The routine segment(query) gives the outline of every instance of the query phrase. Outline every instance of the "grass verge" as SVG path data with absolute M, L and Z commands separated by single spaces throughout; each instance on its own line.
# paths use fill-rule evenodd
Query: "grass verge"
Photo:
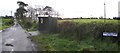
M 2 30 L 11 26 L 15 23 L 14 22 L 12 18 L 4 19 L 6 18 L 0 18 L 0 30 Z
M 74 38 L 74 40 L 70 38 L 63 37 L 59 37 L 62 35 L 58 34 L 43 34 L 41 35 L 32 37 L 34 44 L 35 42 L 38 46 L 38 51 L 42 51 L 40 50 L 45 51 L 118 51 L 118 45 L 115 43 L 108 42 L 97 40 L 96 40 L 92 37 L 87 37 L 81 40 L 75 40 Z

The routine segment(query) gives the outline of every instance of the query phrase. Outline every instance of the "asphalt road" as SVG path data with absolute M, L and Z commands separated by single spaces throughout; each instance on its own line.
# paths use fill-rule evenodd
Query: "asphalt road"
M 19 24 L 15 23 L 15 25 L 9 28 L 2 32 L 1 31 L 0 33 L 2 33 L 2 51 L 33 51 L 33 45 L 31 41 L 29 40 L 31 39 L 26 38 L 30 35 L 26 33 L 26 32 Z

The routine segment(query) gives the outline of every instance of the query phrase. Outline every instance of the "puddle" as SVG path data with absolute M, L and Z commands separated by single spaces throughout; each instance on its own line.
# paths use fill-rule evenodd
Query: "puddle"
M 13 44 L 14 40 L 13 38 L 8 38 L 10 39 L 6 39 L 4 43 L 3 41 L 3 49 L 2 47 L 3 51 L 15 51 L 13 50 L 14 46 Z
M 9 46 L 13 47 L 13 45 L 11 44 L 5 44 L 5 46 Z

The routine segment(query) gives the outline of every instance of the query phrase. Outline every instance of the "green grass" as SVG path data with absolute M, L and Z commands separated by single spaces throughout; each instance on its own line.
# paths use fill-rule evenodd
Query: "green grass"
M 92 37 L 87 37 L 87 38 L 80 41 L 76 40 L 74 40 L 70 38 L 58 37 L 61 35 L 59 34 L 43 34 L 41 35 L 32 37 L 34 43 L 35 42 L 38 46 L 38 50 L 41 51 L 41 50 L 44 51 L 118 51 L 118 47 L 117 44 L 109 42 L 99 41 L 101 40 L 96 40 Z
M 109 23 L 107 22 L 112 23 L 118 23 L 118 20 L 111 20 L 99 19 L 73 19 L 71 20 L 59 20 L 59 22 L 70 21 L 81 23 L 85 23 L 96 22 L 100 22 L 105 23 L 103 22 Z
M 1 18 L 0 25 L 0 30 L 7 28 L 13 25 L 14 23 L 13 24 L 13 19 L 7 19 Z
M 45 35 L 41 35 L 39 36 L 33 37 L 34 43 L 35 41 L 38 45 L 40 51 L 42 49 L 44 51 L 78 51 L 82 50 L 80 46 L 79 42 L 78 42 L 74 40 L 73 40 L 62 38 L 57 37 L 60 35 L 58 34 L 43 34 Z M 39 47 L 42 46 L 42 48 Z M 41 41 L 38 41 L 39 40 Z
M 38 29 L 38 21 L 34 21 L 30 22 L 30 21 L 25 22 L 19 21 L 19 22 L 23 28 L 30 32 L 33 31 L 37 31 Z

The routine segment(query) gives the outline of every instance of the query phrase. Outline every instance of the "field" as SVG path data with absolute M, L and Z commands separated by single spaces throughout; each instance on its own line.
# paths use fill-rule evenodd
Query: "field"
M 10 18 L 8 19 L 1 18 L 0 23 L 0 30 L 7 28 L 13 25 L 14 23 L 13 19 Z
M 71 21 L 81 23 L 86 23 L 97 22 L 106 23 L 104 22 L 109 23 L 118 23 L 118 20 L 116 20 L 110 19 L 112 20 L 108 19 L 109 20 L 101 19 L 73 19 L 71 20 L 59 20 L 59 22 L 67 21 Z
M 120 46 L 119 48 L 120 45 L 118 43 L 119 38 L 117 37 L 102 37 L 102 33 L 106 31 L 108 32 L 112 32 L 119 33 L 119 27 L 120 23 L 119 25 L 118 20 L 110 20 L 94 19 L 75 19 L 73 20 L 59 20 L 58 27 L 58 31 L 57 33 L 49 34 L 42 34 L 38 36 L 32 37 L 33 38 L 33 42 L 35 42 L 38 46 L 38 50 L 49 51 L 116 51 L 120 50 Z

